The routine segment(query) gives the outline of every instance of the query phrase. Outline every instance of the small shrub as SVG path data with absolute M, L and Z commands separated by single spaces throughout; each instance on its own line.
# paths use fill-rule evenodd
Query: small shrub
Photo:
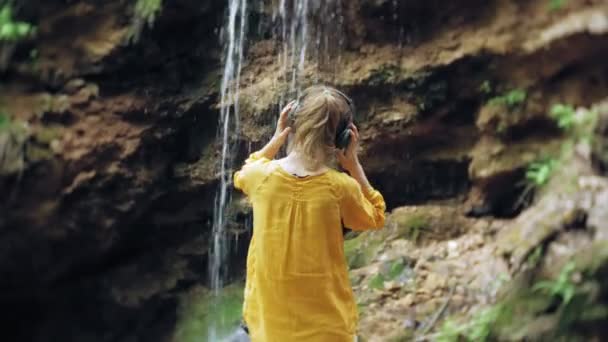
M 156 17 L 160 11 L 162 6 L 162 0 L 137 0 L 135 7 L 135 15 L 139 18 L 143 20 L 150 26 L 152 25 Z
M 400 228 L 399 235 L 407 238 L 415 243 L 418 243 L 420 237 L 424 230 L 429 229 L 429 223 L 427 218 L 423 215 L 418 214 L 414 214 L 414 215 L 407 217 L 404 221 L 400 222 Z
M 162 6 L 162 0 L 137 0 L 137 1 L 134 7 L 134 11 L 133 22 L 130 29 L 129 36 L 129 41 L 138 41 L 141 33 L 146 26 L 151 27 L 160 11 Z
M 556 122 L 558 126 L 562 129 L 567 130 L 574 126 L 576 122 L 575 110 L 571 105 L 556 104 L 551 107 L 550 115 Z
M 557 161 L 552 158 L 543 158 L 543 159 L 533 162 L 528 166 L 525 176 L 526 180 L 532 185 L 537 186 L 542 186 L 546 184 L 552 175 L 554 170 L 557 165 Z
M 503 105 L 508 107 L 513 108 L 525 102 L 527 95 L 526 91 L 521 89 L 514 89 L 500 96 L 494 97 L 488 102 L 492 105 Z
M 15 21 L 13 18 L 12 7 L 6 3 L 0 10 L 0 41 L 16 42 L 22 40 L 35 33 L 35 27 L 29 23 L 25 22 Z
M 553 11 L 561 9 L 566 3 L 568 1 L 564 0 L 549 0 L 549 9 Z
M 570 260 L 563 268 L 558 276 L 556 280 L 543 281 L 539 282 L 533 286 L 532 290 L 542 292 L 551 296 L 561 299 L 561 305 L 567 305 L 575 294 L 576 288 L 575 284 L 571 280 L 573 272 L 575 271 L 576 267 L 574 262 Z
M 436 341 L 445 342 L 459 342 L 463 336 L 465 341 L 484 342 L 489 340 L 492 334 L 492 330 L 499 319 L 504 316 L 507 311 L 504 305 L 498 304 L 477 312 L 469 321 L 469 323 L 459 324 L 450 319 L 446 320 L 438 332 L 436 339 Z

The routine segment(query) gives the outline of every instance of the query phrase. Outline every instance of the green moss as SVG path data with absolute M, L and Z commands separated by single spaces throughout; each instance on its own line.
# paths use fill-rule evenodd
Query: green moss
M 404 71 L 400 67 L 393 65 L 383 65 L 378 68 L 371 70 L 367 83 L 372 86 L 377 86 L 387 84 L 396 83 L 400 78 Z
M 0 112 L 0 130 L 4 130 L 8 129 L 10 122 L 10 118 L 6 113 L 2 112 Z
M 380 249 L 383 239 L 381 235 L 376 232 L 365 232 L 360 234 L 356 237 L 345 241 L 344 246 L 345 256 L 347 260 L 347 263 L 351 269 L 354 269 L 362 267 L 371 263 Z
M 216 334 L 220 339 L 231 333 L 238 325 L 241 319 L 242 312 L 243 292 L 243 288 L 241 284 L 236 284 L 222 289 L 218 297 L 213 296 L 209 291 L 188 295 L 181 298 L 176 327 L 174 341 L 185 342 L 195 342 L 206 340 L 211 328 L 215 326 Z
M 40 128 L 34 135 L 34 139 L 39 143 L 48 145 L 54 140 L 60 138 L 64 129 L 59 125 L 54 125 L 52 126 L 45 126 Z
M 425 215 L 421 214 L 413 214 L 407 216 L 399 217 L 396 222 L 398 226 L 397 237 L 403 237 L 408 239 L 416 243 L 418 242 L 422 234 L 425 230 L 429 228 L 429 220 Z
M 25 150 L 29 145 L 28 143 L 29 133 L 26 123 L 16 120 L 11 120 L 10 116 L 4 112 L 0 112 L 0 175 L 6 175 L 20 172 L 26 167 L 25 156 Z

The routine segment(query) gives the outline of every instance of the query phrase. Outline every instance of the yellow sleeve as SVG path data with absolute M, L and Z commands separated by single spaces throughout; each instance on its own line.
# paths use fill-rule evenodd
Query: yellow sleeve
M 345 226 L 353 230 L 381 229 L 384 225 L 386 204 L 381 193 L 371 187 L 367 189 L 362 189 L 360 185 L 354 179 L 349 176 L 345 176 L 345 179 L 340 204 L 342 219 Z
M 234 186 L 248 195 L 253 191 L 262 180 L 265 174 L 265 165 L 271 161 L 267 158 L 262 156 L 256 151 L 247 158 L 242 168 L 238 171 L 236 171 L 233 178 Z

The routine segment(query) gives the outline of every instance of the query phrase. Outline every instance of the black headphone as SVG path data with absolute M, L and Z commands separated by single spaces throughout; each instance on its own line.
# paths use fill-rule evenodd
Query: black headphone
M 336 89 L 331 89 L 336 93 L 342 97 L 346 102 L 348 104 L 351 115 L 351 119 L 343 118 L 340 121 L 337 126 L 335 141 L 334 143 L 337 149 L 344 149 L 348 147 L 351 139 L 351 135 L 349 127 L 352 122 L 352 120 L 355 116 L 355 107 L 353 101 L 347 95 Z M 290 121 L 293 122 L 294 118 L 305 95 L 300 95 L 291 108 L 288 114 Z

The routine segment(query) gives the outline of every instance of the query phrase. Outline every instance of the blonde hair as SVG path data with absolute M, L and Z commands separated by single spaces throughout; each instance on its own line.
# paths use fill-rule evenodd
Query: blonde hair
M 308 169 L 313 170 L 321 166 L 330 164 L 334 156 L 337 128 L 344 121 L 352 121 L 353 114 L 351 108 L 344 95 L 335 89 L 327 86 L 313 86 L 304 90 L 298 101 L 298 105 L 292 117 L 291 127 L 295 132 L 293 139 L 290 143 L 289 150 L 298 152 L 305 158 Z

